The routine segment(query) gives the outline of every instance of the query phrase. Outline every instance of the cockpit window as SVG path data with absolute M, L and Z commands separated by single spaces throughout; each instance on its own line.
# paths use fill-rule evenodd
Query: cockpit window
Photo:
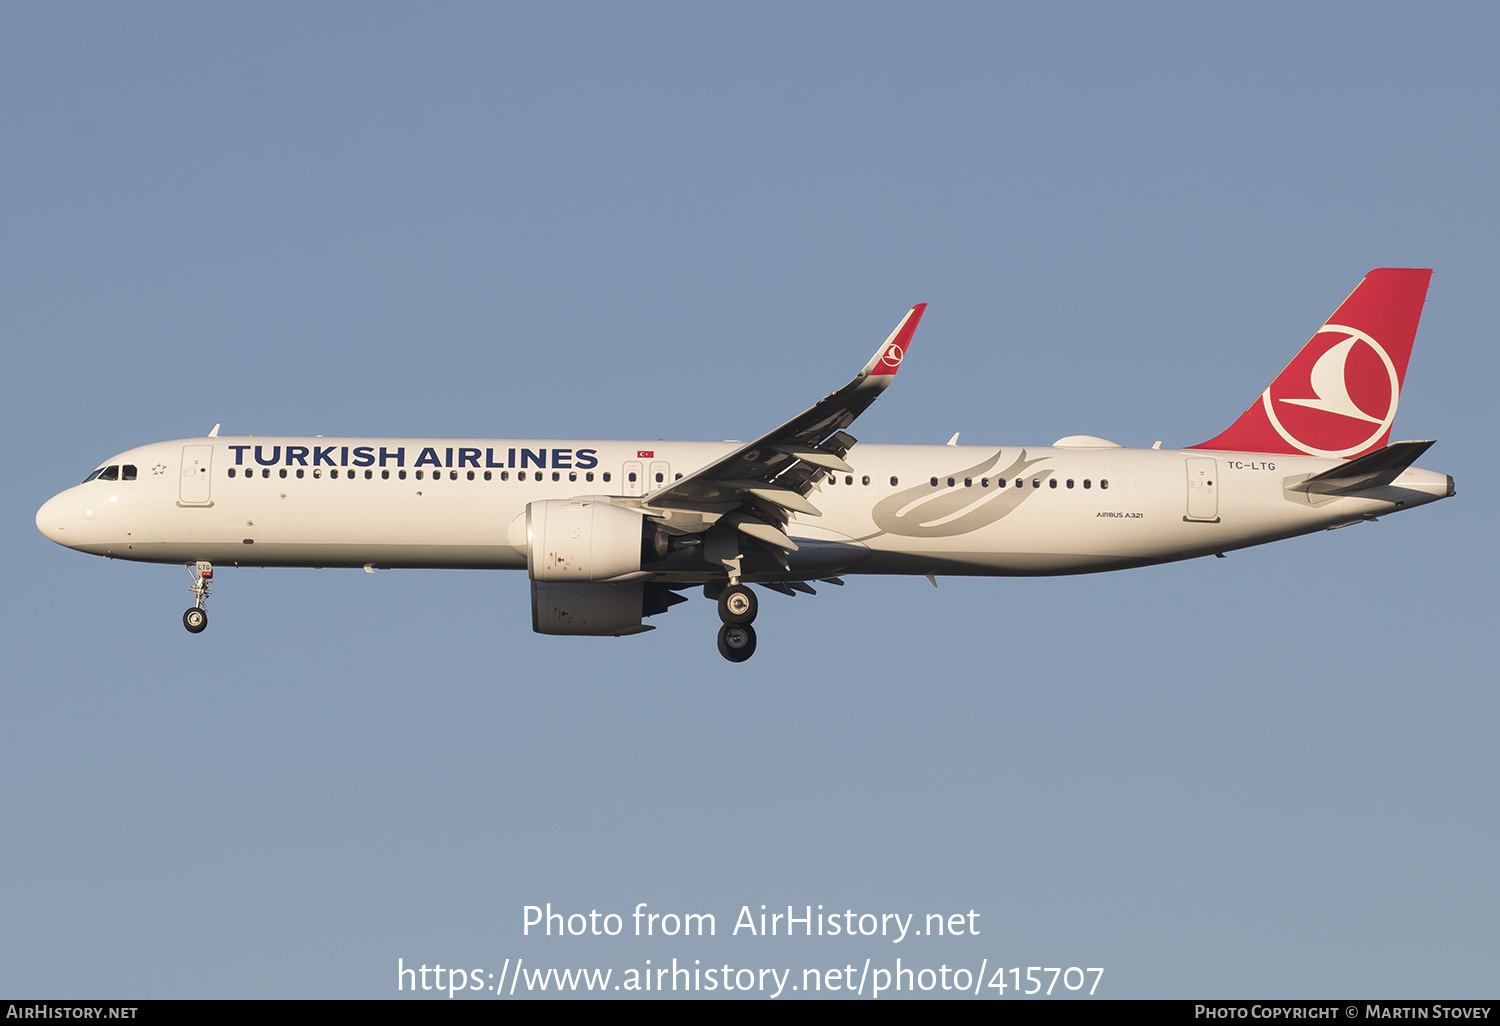
M 87 483 L 94 480 L 100 476 L 100 475 L 106 468 L 101 467 L 97 469 L 85 478 L 83 483 Z
M 134 481 L 137 477 L 137 469 L 135 465 L 122 465 L 122 480 L 127 481 Z
M 109 466 L 101 471 L 98 476 L 98 480 L 113 481 L 119 480 L 119 466 Z

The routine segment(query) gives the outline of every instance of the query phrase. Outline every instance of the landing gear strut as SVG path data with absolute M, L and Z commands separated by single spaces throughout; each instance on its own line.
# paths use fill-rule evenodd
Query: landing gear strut
M 758 611 L 758 604 L 755 594 L 748 588 L 736 580 L 723 590 L 718 599 L 718 611 L 723 624 L 718 634 L 718 648 L 721 655 L 730 662 L 744 662 L 755 652 L 757 638 L 752 623 Z
M 195 566 L 190 564 L 187 568 L 193 580 L 190 590 L 195 597 L 195 605 L 185 611 L 182 618 L 184 626 L 191 633 L 201 633 L 207 626 L 206 600 L 211 592 L 210 583 L 213 578 L 213 569 L 211 563 L 204 561 L 198 561 Z

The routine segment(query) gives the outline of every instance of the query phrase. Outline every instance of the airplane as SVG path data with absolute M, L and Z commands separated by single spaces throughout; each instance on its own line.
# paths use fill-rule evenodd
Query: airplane
M 1094 573 L 1202 557 L 1369 520 L 1455 495 L 1453 477 L 1413 466 L 1433 441 L 1388 441 L 1432 271 L 1384 267 L 1371 271 L 1242 415 L 1207 442 L 1174 450 L 1128 448 L 1096 436 L 1073 435 L 1039 446 L 860 444 L 846 430 L 896 378 L 927 304 L 913 306 L 851 382 L 751 442 L 219 436 L 219 424 L 206 437 L 160 442 L 123 451 L 41 506 L 35 521 L 44 536 L 71 549 L 115 559 L 185 565 L 195 602 L 182 616 L 188 632 L 202 632 L 215 566 L 511 569 L 529 572 L 533 631 L 547 635 L 626 636 L 654 629 L 642 621 L 686 600 L 685 591 L 698 588 L 719 606 L 718 650 L 730 662 L 743 662 L 756 651 L 757 596 L 749 584 L 792 596 L 857 575 L 1033 576 Z

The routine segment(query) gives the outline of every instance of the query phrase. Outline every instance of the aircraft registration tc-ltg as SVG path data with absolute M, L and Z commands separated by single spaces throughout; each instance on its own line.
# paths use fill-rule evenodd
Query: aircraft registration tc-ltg
M 1180 450 L 1130 449 L 1097 437 L 1076 434 L 1046 446 L 860 445 L 846 429 L 894 381 L 926 306 L 915 305 L 850 383 L 749 444 L 713 442 L 263 437 L 210 436 L 150 444 L 118 454 L 43 505 L 35 519 L 43 535 L 69 548 L 117 559 L 186 565 L 196 602 L 182 616 L 188 631 L 203 631 L 214 566 L 525 569 L 531 578 L 532 628 L 542 634 L 620 636 L 651 630 L 643 619 L 665 612 L 694 587 L 719 604 L 719 653 L 737 663 L 755 652 L 757 599 L 748 583 L 791 595 L 856 574 L 1025 576 L 1094 573 L 1205 556 L 1368 520 L 1454 495 L 1453 477 L 1412 466 L 1433 442 L 1388 440 L 1432 271 L 1388 268 L 1372 271 L 1244 413 L 1216 438 Z

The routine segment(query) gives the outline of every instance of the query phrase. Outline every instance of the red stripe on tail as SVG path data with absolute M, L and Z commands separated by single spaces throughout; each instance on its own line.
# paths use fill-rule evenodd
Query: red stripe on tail
M 1188 448 L 1355 458 L 1381 448 L 1387 444 L 1432 270 L 1383 268 L 1371 271 L 1248 410 L 1216 438 Z

